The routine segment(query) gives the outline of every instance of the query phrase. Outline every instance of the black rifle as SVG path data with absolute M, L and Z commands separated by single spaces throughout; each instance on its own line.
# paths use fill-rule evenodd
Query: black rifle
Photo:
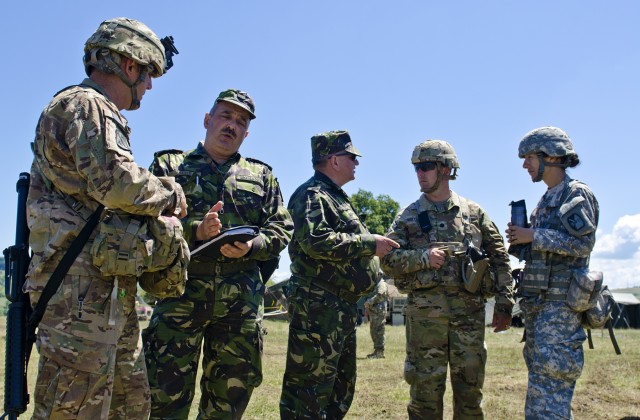
M 7 316 L 6 339 L 5 368 L 5 387 L 4 414 L 1 418 L 17 419 L 19 415 L 25 412 L 29 401 L 27 382 L 27 368 L 32 346 L 35 341 L 35 335 L 33 331 L 28 332 L 26 326 L 32 312 L 28 294 L 22 291 L 31 257 L 29 251 L 29 231 L 26 218 L 26 202 L 30 179 L 29 173 L 21 173 L 17 183 L 18 201 L 15 245 L 9 247 L 4 250 L 5 264 L 5 294 L 10 303 Z

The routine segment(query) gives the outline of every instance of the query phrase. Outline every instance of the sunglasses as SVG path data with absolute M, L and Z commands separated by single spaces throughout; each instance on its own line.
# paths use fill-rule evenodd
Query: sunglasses
M 349 153 L 338 153 L 333 156 L 349 156 L 352 161 L 355 161 L 357 158 L 357 156 L 353 154 Z
M 438 163 L 434 162 L 424 162 L 420 163 L 414 164 L 414 168 L 417 173 L 420 170 L 424 172 L 427 172 L 436 169 Z

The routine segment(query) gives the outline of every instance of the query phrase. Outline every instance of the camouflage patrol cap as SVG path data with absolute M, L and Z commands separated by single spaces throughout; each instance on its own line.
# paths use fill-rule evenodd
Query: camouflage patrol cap
M 353 146 L 349 133 L 343 130 L 337 131 L 330 131 L 314 135 L 311 139 L 312 157 L 313 164 L 317 164 L 324 158 L 340 152 L 346 152 L 358 156 L 362 156 L 358 149 Z
M 577 155 L 571 140 L 567 133 L 561 129 L 556 127 L 547 126 L 535 129 L 526 134 L 519 143 L 518 154 L 520 158 L 524 158 L 524 156 L 530 153 L 538 153 L 542 152 L 551 157 L 560 157 L 572 155 Z
M 86 42 L 84 49 L 85 54 L 83 60 L 88 75 L 90 66 L 98 67 L 100 49 L 107 49 L 121 55 L 129 58 L 144 66 L 149 66 L 151 77 L 161 77 L 172 65 L 171 56 L 178 53 L 174 46 L 172 37 L 166 37 L 161 41 L 152 30 L 143 23 L 129 18 L 116 18 L 103 21 Z M 170 49 L 168 58 L 165 46 Z
M 238 106 L 248 111 L 250 115 L 251 119 L 255 119 L 255 106 L 253 101 L 249 94 L 245 92 L 235 89 L 227 89 L 219 94 L 215 102 L 217 103 L 221 101 L 228 102 Z

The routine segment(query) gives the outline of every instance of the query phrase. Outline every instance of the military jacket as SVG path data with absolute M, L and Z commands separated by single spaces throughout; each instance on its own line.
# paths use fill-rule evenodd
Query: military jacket
M 379 261 L 375 258 L 376 242 L 375 238 L 367 229 L 358 216 L 346 193 L 327 176 L 316 171 L 314 176 L 300 186 L 291 197 L 288 207 L 293 219 L 295 227 L 293 238 L 288 248 L 291 261 L 291 271 L 293 275 L 311 282 L 318 279 L 353 293 L 364 295 L 372 291 L 378 279 Z
M 182 187 L 185 194 L 188 207 L 188 214 L 182 221 L 185 237 L 191 248 L 198 245 L 195 234 L 197 227 L 205 215 L 216 202 L 221 201 L 225 204 L 219 216 L 223 229 L 244 225 L 252 225 L 260 228 L 260 235 L 253 240 L 252 250 L 242 259 L 228 259 L 221 256 L 219 262 L 239 262 L 249 260 L 265 261 L 277 257 L 286 246 L 291 238 L 293 227 L 290 215 L 284 205 L 279 185 L 269 166 L 255 159 L 241 157 L 239 152 L 223 164 L 219 165 L 209 156 L 201 141 L 195 149 L 184 153 L 176 150 L 157 152 L 150 169 L 157 176 L 173 176 Z M 190 270 L 203 263 L 194 258 L 189 265 Z
M 86 78 L 81 85 L 69 87 L 57 93 L 41 114 L 36 130 L 36 136 L 33 145 L 34 158 L 31 170 L 31 180 L 27 202 L 27 215 L 30 232 L 30 246 L 33 252 L 29 275 L 53 272 L 72 241 L 84 226 L 88 217 L 101 203 L 109 208 L 122 210 L 128 213 L 147 216 L 159 216 L 163 210 L 174 205 L 175 193 L 166 187 L 146 169 L 138 166 L 134 161 L 129 139 L 130 130 L 126 119 L 121 115 L 117 107 L 97 84 Z M 93 266 L 89 251 L 95 235 L 95 231 L 70 269 L 68 274 L 99 275 L 99 271 Z M 35 286 L 27 283 L 27 290 Z
M 387 302 L 389 296 L 388 293 L 388 285 L 384 280 L 380 280 L 376 287 L 375 294 L 366 301 L 369 303 L 369 310 L 373 312 L 381 313 L 386 310 Z
M 490 268 L 495 271 L 497 293 L 496 298 L 496 308 L 510 312 L 513 302 L 513 293 L 508 254 L 505 249 L 503 238 L 495 225 L 481 207 L 476 203 L 451 192 L 450 198 L 441 203 L 433 203 L 423 193 L 418 200 L 400 211 L 393 223 L 387 236 L 400 244 L 400 248 L 393 251 L 382 259 L 382 267 L 386 274 L 394 278 L 399 289 L 409 291 L 432 288 L 439 285 L 462 286 L 462 277 L 461 266 L 464 252 L 462 246 L 467 239 L 476 247 L 485 251 L 490 261 Z M 448 253 L 444 265 L 438 270 L 431 269 L 424 252 L 437 241 L 461 244 L 460 250 Z
M 532 213 L 530 220 L 531 226 L 534 230 L 533 239 L 530 245 L 530 252 L 525 253 L 526 266 L 524 271 L 523 288 L 526 294 L 537 294 L 542 290 L 546 290 L 548 294 L 562 297 L 569 285 L 572 270 L 580 268 L 588 267 L 590 254 L 595 244 L 597 227 L 599 216 L 599 205 L 593 193 L 588 186 L 565 175 L 563 181 L 545 193 Z

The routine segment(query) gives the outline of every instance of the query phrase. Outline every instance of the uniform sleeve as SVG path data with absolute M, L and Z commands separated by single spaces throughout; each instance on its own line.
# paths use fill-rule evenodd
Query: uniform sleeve
M 384 272 L 389 276 L 393 277 L 405 275 L 418 271 L 429 269 L 428 259 L 424 255 L 424 249 L 411 249 L 410 244 L 409 235 L 406 223 L 406 218 L 410 215 L 411 209 L 407 208 L 398 214 L 386 236 L 391 239 L 395 240 L 401 247 L 394 250 L 381 259 L 381 265 Z
M 78 171 L 87 182 L 88 195 L 110 208 L 117 208 L 129 213 L 152 216 L 158 216 L 166 209 L 172 207 L 175 202 L 175 193 L 163 185 L 158 178 L 134 162 L 128 136 L 128 129 L 113 115 L 111 110 L 101 107 L 99 101 L 88 101 L 87 119 L 75 119 L 69 126 L 66 136 L 69 141 L 69 147 L 75 156 Z
M 381 303 L 387 300 L 387 287 L 385 282 L 381 281 L 382 282 L 379 282 L 376 288 L 376 292 L 368 301 L 370 305 L 376 305 Z
M 286 247 L 291 239 L 293 230 L 293 222 L 291 217 L 283 202 L 282 195 L 279 184 L 271 172 L 267 170 L 265 173 L 265 194 L 263 198 L 262 217 L 262 223 L 260 227 L 260 234 L 258 238 L 254 239 L 250 257 L 259 260 L 267 260 L 278 256 L 282 250 Z
M 350 259 L 375 256 L 376 243 L 375 238 L 372 234 L 351 233 L 341 232 L 340 230 L 346 230 L 347 226 L 339 226 L 339 231 L 333 227 L 342 224 L 338 217 L 337 212 L 333 204 L 323 192 L 308 189 L 299 199 L 292 199 L 291 212 L 296 228 L 294 234 L 296 240 L 307 255 L 314 259 L 340 262 Z
M 504 240 L 497 227 L 490 219 L 488 215 L 480 209 L 479 212 L 479 222 L 482 233 L 482 247 L 488 255 L 492 269 L 496 275 L 496 301 L 495 310 L 499 312 L 510 313 L 514 304 L 514 295 L 509 258 L 504 245 Z
M 587 188 L 573 188 L 559 210 L 561 221 L 564 227 L 563 231 L 545 228 L 535 228 L 532 244 L 532 249 L 538 251 L 544 251 L 561 255 L 582 258 L 589 256 L 595 244 L 595 231 L 597 227 L 599 215 L 599 205 L 593 193 Z

